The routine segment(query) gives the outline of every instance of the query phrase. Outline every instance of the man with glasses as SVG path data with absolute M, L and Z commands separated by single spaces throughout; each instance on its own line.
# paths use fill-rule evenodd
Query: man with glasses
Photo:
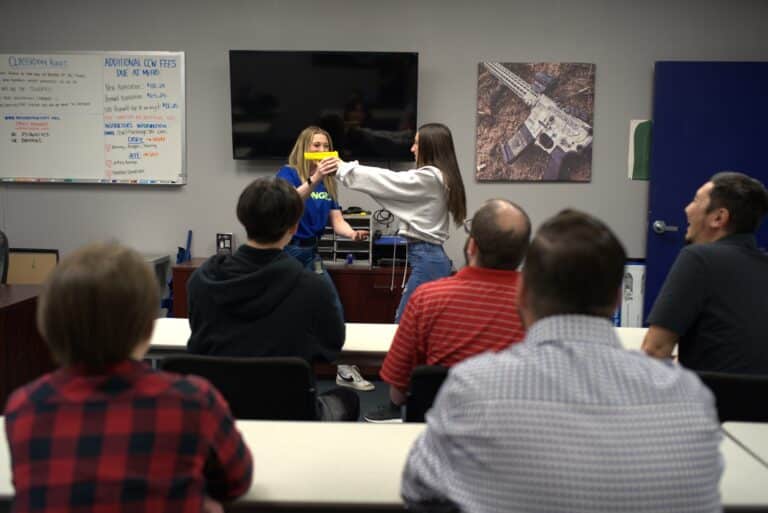
M 401 422 L 400 408 L 403 403 L 413 369 L 420 365 L 439 365 L 449 367 L 471 356 L 487 351 L 498 351 L 523 339 L 525 331 L 518 313 L 516 297 L 519 278 L 518 268 L 528 247 L 531 230 L 529 216 L 518 206 L 501 198 L 486 201 L 473 217 L 463 223 L 468 236 L 464 249 L 466 264 L 456 275 L 423 284 L 417 288 L 406 306 L 391 347 L 384 362 L 379 376 L 390 385 L 390 403 L 364 415 L 366 421 L 380 423 Z

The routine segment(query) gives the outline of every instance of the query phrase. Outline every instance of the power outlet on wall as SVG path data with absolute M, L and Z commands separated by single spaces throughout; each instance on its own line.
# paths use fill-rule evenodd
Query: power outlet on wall
M 226 254 L 230 255 L 233 253 L 234 243 L 234 237 L 233 233 L 216 233 L 216 254 Z

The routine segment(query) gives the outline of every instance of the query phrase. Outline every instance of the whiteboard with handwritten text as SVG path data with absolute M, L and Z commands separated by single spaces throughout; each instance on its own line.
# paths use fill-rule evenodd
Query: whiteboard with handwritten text
M 184 52 L 84 52 L 86 53 L 16 54 L 0 54 L 0 182 L 40 182 L 180 185 L 186 183 L 185 158 L 185 141 Z

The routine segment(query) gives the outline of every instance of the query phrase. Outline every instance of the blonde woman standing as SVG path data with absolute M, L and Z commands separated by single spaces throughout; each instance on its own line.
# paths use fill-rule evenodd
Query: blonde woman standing
M 305 159 L 303 154 L 314 152 L 328 152 L 333 150 L 331 136 L 324 130 L 314 125 L 306 128 L 300 133 L 288 158 L 288 163 L 279 169 L 276 176 L 284 179 L 293 185 L 304 201 L 304 212 L 299 222 L 296 234 L 283 250 L 298 260 L 306 268 L 321 274 L 334 291 L 338 309 L 344 318 L 342 305 L 335 287 L 317 251 L 318 244 L 326 225 L 330 224 L 336 234 L 354 240 L 363 240 L 370 234 L 363 230 L 354 230 L 344 218 L 337 200 L 336 184 L 330 175 L 336 171 L 338 159 L 330 158 L 319 161 Z M 356 366 L 339 365 L 336 381 L 337 384 L 364 391 L 371 390 L 375 387 L 363 378 Z

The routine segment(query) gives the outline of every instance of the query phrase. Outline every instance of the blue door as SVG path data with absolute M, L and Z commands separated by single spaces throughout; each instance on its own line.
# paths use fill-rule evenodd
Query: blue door
M 657 62 L 655 68 L 653 118 L 653 136 L 650 170 L 646 284 L 644 311 L 647 316 L 670 267 L 683 245 L 687 224 L 684 209 L 693 197 L 696 190 L 717 172 L 727 170 L 743 172 L 768 183 L 768 62 Z M 764 223 L 758 235 L 758 245 L 765 248 L 768 244 L 768 223 Z

